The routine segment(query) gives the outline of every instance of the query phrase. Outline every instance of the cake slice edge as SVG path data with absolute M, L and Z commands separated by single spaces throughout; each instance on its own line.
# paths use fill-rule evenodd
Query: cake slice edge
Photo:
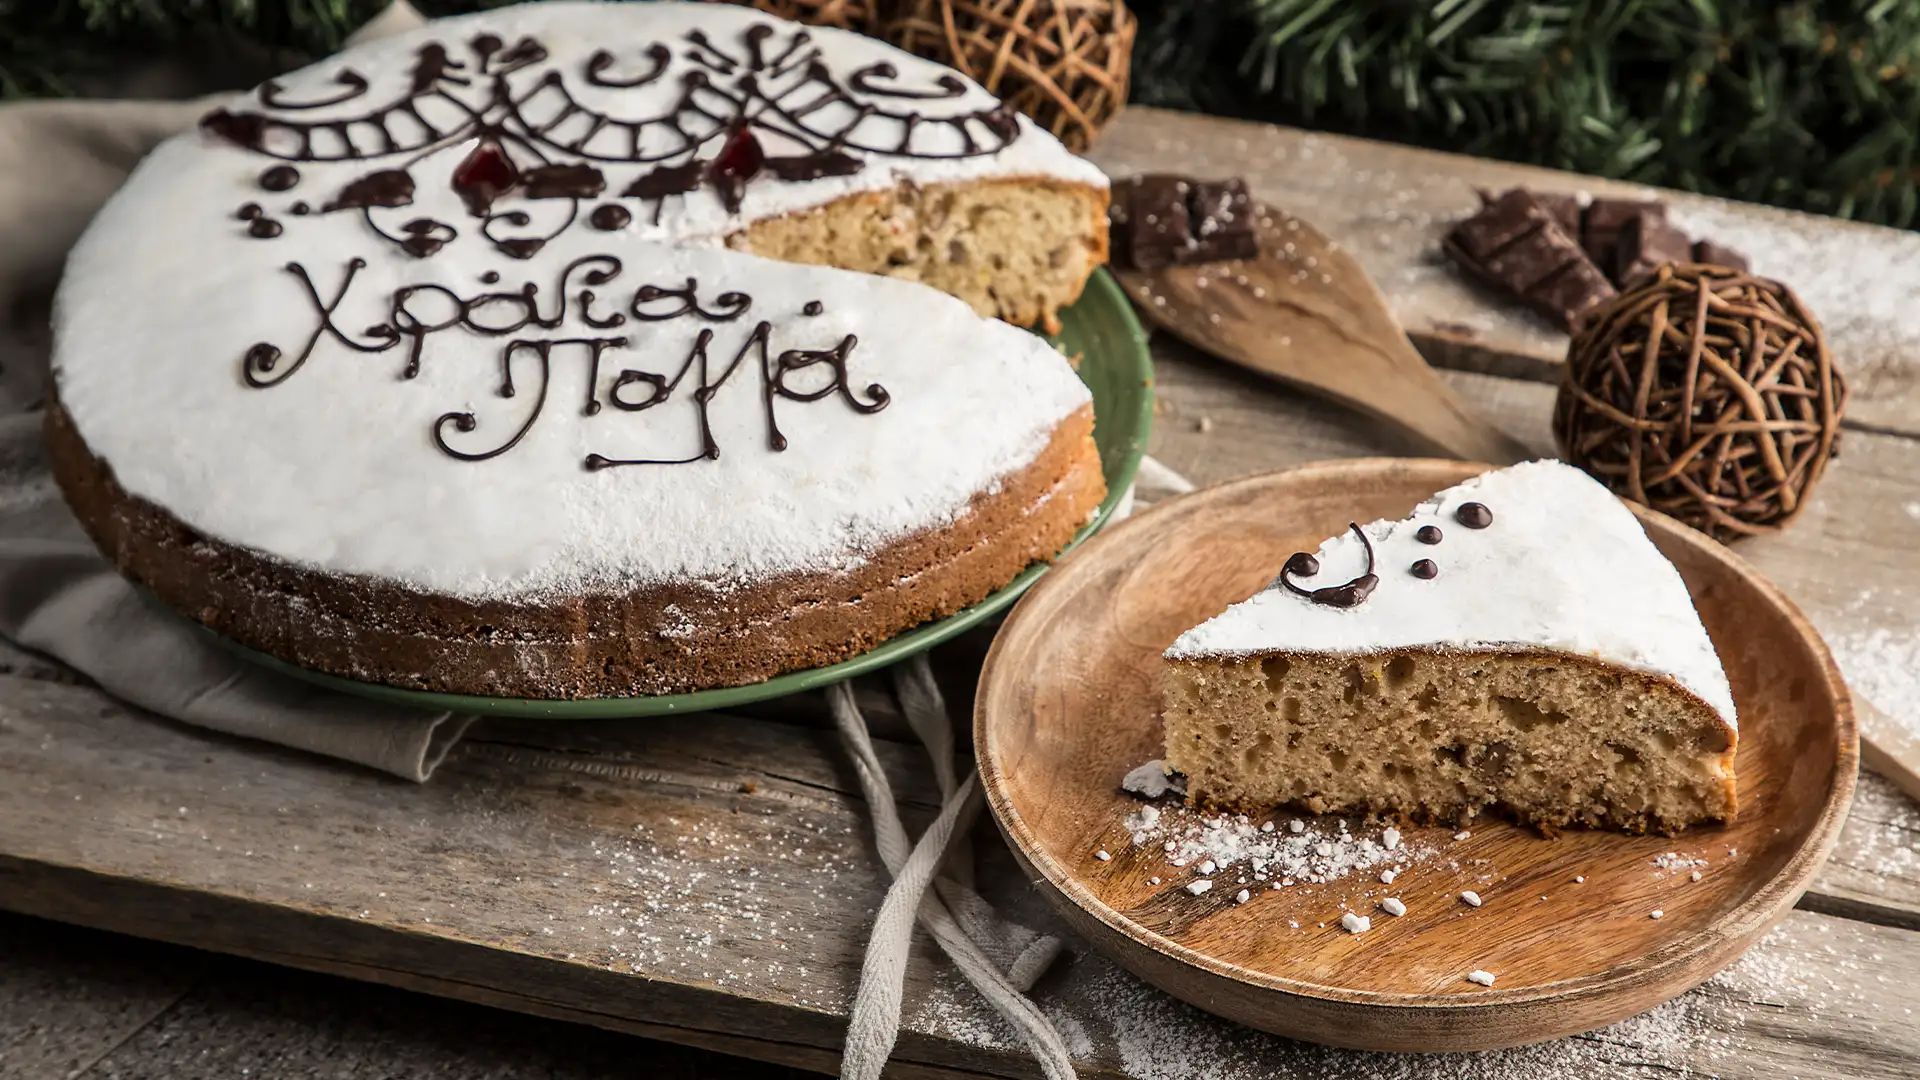
M 1166 763 L 1187 776 L 1190 794 L 1198 802 L 1236 810 L 1291 805 L 1313 812 L 1395 814 L 1415 821 L 1464 823 L 1495 809 L 1544 831 L 1573 826 L 1668 833 L 1702 822 L 1729 820 L 1737 807 L 1733 758 L 1738 734 L 1708 703 L 1669 678 L 1550 648 L 1401 648 L 1358 654 L 1288 652 L 1170 659 L 1165 687 Z

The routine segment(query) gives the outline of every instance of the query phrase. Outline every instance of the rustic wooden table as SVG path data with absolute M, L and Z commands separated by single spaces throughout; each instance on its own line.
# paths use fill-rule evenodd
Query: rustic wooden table
M 852 777 L 816 697 L 791 699 L 731 715 L 613 724 L 482 723 L 429 785 L 413 786 L 264 747 L 202 735 L 128 710 L 46 662 L 16 653 L 0 680 L 0 908 L 820 1071 L 832 1070 L 866 923 L 884 888 Z M 1920 965 L 1920 807 L 1868 775 L 1836 853 L 1798 909 L 1736 967 L 1652 1014 L 1582 1037 L 1493 1055 L 1388 1057 L 1324 1050 L 1239 1030 L 1161 995 L 1084 949 L 1035 990 L 1091 1077 L 1914 1077 L 1920 1066 L 1911 972 Z M 1808 514 L 1788 532 L 1738 549 L 1789 592 L 1826 634 L 1858 691 L 1920 726 L 1920 330 L 1911 294 L 1920 236 L 1674 196 L 1679 216 L 1799 287 L 1828 322 L 1857 391 L 1843 453 Z M 1475 185 L 1614 189 L 1600 181 L 1276 128 L 1136 108 L 1109 133 L 1095 157 L 1117 174 L 1156 168 L 1248 177 L 1260 196 L 1316 223 L 1366 264 L 1426 352 L 1467 399 L 1544 454 L 1560 336 L 1459 282 L 1432 254 L 1444 223 L 1472 204 Z M 288 972 L 284 1000 L 209 990 L 190 1000 L 198 1038 L 214 1044 L 224 1016 L 269 1017 L 280 1041 L 246 1034 L 193 1063 L 124 1055 L 168 1041 L 152 1020 L 203 958 L 161 948 L 90 945 L 39 953 L 0 982 L 0 1076 L 62 1075 L 91 1063 L 112 1074 L 305 1075 L 282 1065 L 317 1046 L 352 1047 L 352 1062 L 306 1072 L 353 1076 L 409 1072 L 419 1046 L 446 1046 L 447 1075 L 633 1071 L 621 1047 L 667 1062 L 659 1047 L 412 999 Z M 1201 484 L 1315 459 L 1406 451 L 1369 424 L 1157 339 L 1159 411 L 1152 452 Z M 1012 1036 L 927 947 L 910 964 L 901 1077 L 1033 1075 Z M 931 816 L 931 775 L 878 680 L 861 686 L 911 826 Z M 1057 926 L 985 827 L 976 846 L 990 896 L 1034 925 Z M 56 1047 L 5 1019 L 25 1001 L 53 1001 L 86 1038 Z M 941 649 L 937 664 L 960 709 L 984 643 L 978 636 Z M 0 952 L 13 972 L 46 926 L 17 918 L 0 925 Z M 85 989 L 103 948 L 138 971 L 106 994 Z

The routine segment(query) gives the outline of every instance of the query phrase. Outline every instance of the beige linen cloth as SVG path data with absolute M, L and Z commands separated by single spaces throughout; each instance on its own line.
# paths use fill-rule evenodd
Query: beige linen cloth
M 181 618 L 162 609 L 118 575 L 86 538 L 49 476 L 39 432 L 49 349 L 48 303 L 66 252 L 97 208 L 153 145 L 196 122 L 209 101 L 42 101 L 0 106 L 0 637 L 65 662 L 120 699 L 180 722 L 350 761 L 414 781 L 426 781 L 473 718 L 405 709 L 329 691 L 244 661 Z M 894 879 L 877 916 L 852 1010 L 841 1074 L 849 1080 L 878 1080 L 896 1039 L 910 939 L 916 923 L 925 927 L 960 971 L 1021 1036 L 1050 1080 L 1072 1078 L 1070 1056 L 1058 1033 L 1023 993 L 1060 952 L 1059 941 L 1002 921 L 971 887 L 967 859 L 946 857 L 978 817 L 981 799 L 974 774 L 957 775 L 952 721 L 923 657 L 895 669 L 894 680 L 904 711 L 930 753 L 945 807 L 917 843 L 906 834 L 864 721 L 846 683 L 827 692 L 840 733 L 870 807 L 880 858 Z M 362 40 L 418 25 L 421 17 L 402 1 L 355 35 Z

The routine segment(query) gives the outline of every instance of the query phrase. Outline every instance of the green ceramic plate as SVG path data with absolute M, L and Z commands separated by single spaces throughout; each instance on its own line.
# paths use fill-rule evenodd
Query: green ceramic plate
M 570 718 L 621 718 L 725 708 L 820 687 L 885 666 L 924 651 L 976 625 L 1009 607 L 1047 568 L 1037 563 L 986 599 L 951 616 L 908 631 L 861 655 L 832 665 L 785 674 L 760 683 L 681 694 L 569 700 L 516 699 L 427 692 L 356 681 L 300 668 L 230 642 L 225 643 L 258 663 L 329 688 L 361 696 L 428 709 L 491 715 Z M 1067 355 L 1081 357 L 1079 373 L 1092 392 L 1096 418 L 1094 435 L 1109 491 L 1095 518 L 1074 538 L 1075 545 L 1102 527 L 1131 487 L 1147 442 L 1152 414 L 1152 367 L 1143 332 L 1122 290 L 1104 270 L 1093 276 L 1079 302 L 1062 312 L 1063 331 L 1052 339 Z

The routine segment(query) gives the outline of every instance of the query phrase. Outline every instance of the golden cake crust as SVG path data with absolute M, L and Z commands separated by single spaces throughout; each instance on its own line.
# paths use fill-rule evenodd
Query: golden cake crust
M 851 573 L 804 573 L 717 589 L 692 581 L 544 602 L 476 601 L 421 592 L 381 579 L 322 573 L 201 535 L 162 507 L 127 493 L 90 449 L 56 399 L 47 410 L 45 428 L 53 474 L 87 533 L 120 571 L 169 606 L 227 638 L 305 668 L 358 680 L 421 690 L 522 698 L 571 698 L 674 693 L 760 681 L 783 672 L 829 664 L 862 653 L 903 630 L 961 609 L 1003 586 L 1029 564 L 1053 558 L 1094 512 L 1106 493 L 1088 406 L 1062 420 L 1037 458 L 976 498 L 952 525 L 908 536 L 880 549 Z

